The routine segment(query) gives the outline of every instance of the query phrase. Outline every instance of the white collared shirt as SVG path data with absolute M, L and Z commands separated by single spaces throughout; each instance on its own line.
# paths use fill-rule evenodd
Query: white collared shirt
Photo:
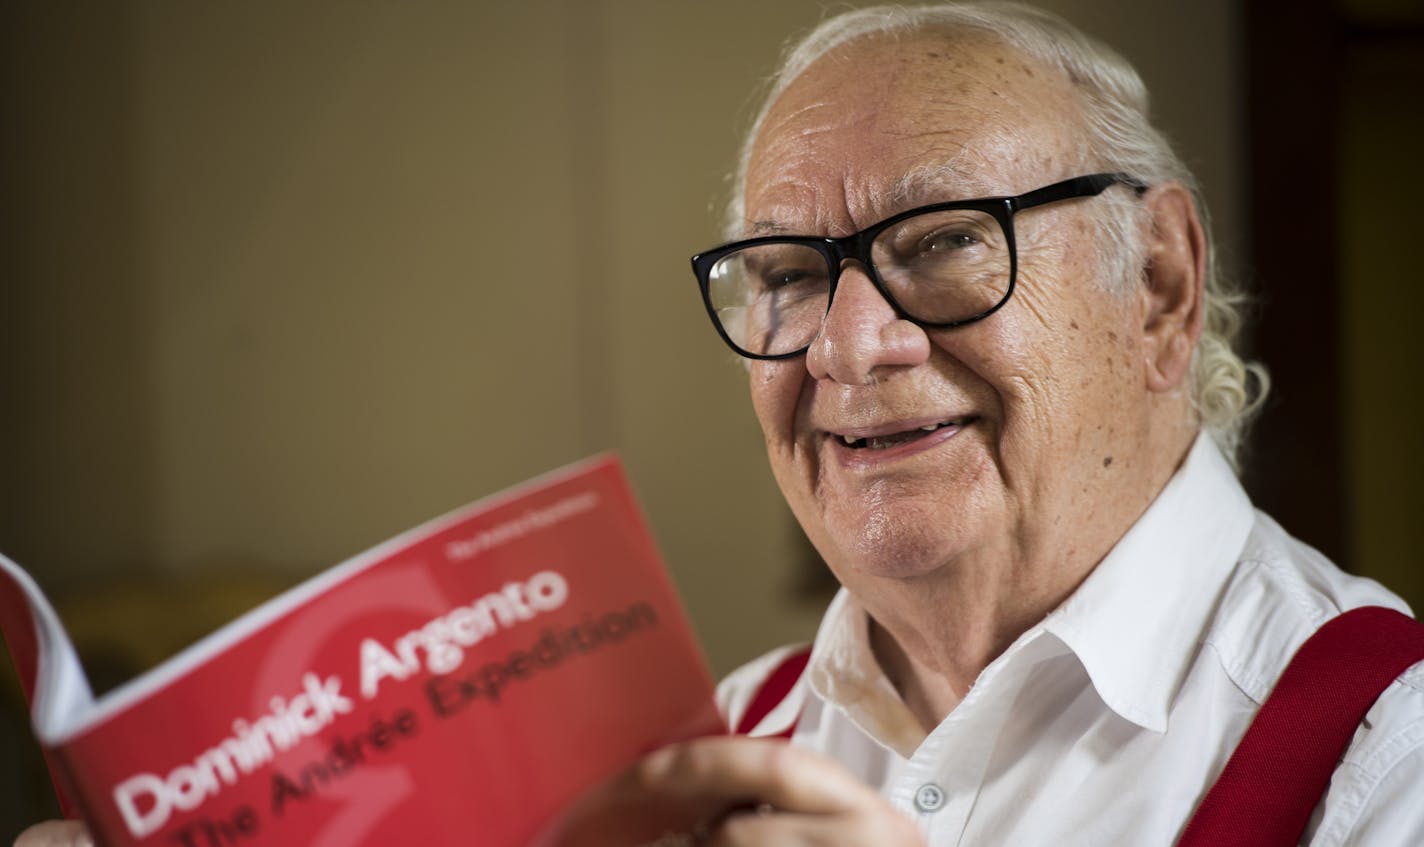
M 843 590 L 824 616 L 807 669 L 790 694 L 752 734 L 774 734 L 797 722 L 792 742 L 823 752 L 843 763 L 917 821 L 932 847 L 955 845 L 1084 845 L 1173 845 L 1297 647 L 1327 619 L 1358 605 L 1382 605 L 1408 611 L 1402 601 L 1372 581 L 1347 575 L 1253 508 L 1211 439 L 1201 436 L 1182 467 L 1146 512 L 1066 602 L 1019 638 L 986 668 L 953 713 L 926 735 L 871 656 L 865 611 Z M 1424 667 L 1423 662 L 1407 671 L 1375 703 L 1357 733 L 1301 843 L 1315 847 L 1424 845 Z M 762 680 L 787 652 L 784 647 L 736 671 L 719 687 L 720 702 L 734 727 Z

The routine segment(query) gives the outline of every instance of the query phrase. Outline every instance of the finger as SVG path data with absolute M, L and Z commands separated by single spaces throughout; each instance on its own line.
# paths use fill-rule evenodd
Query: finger
M 667 747 L 647 757 L 640 766 L 639 780 L 655 792 L 701 803 L 709 813 L 738 803 L 767 804 L 782 810 L 812 814 L 832 814 L 882 804 L 880 796 L 833 760 L 778 740 L 718 737 L 706 738 Z
M 30 827 L 20 834 L 13 847 L 94 847 L 94 843 L 83 823 L 78 821 L 47 821 Z
M 808 815 L 761 811 L 740 813 L 727 819 L 703 841 L 699 842 L 699 847 L 765 847 L 770 844 L 779 847 L 794 847 L 801 845 L 860 847 L 924 847 L 924 839 L 910 820 L 892 809 L 886 808 L 888 814 Z

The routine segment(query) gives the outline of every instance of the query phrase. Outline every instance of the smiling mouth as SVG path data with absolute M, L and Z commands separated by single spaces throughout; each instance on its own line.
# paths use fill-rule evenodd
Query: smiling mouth
M 848 435 L 837 435 L 844 445 L 852 449 L 883 450 L 918 440 L 946 427 L 962 428 L 973 421 L 972 416 L 927 425 L 913 429 L 889 434 L 856 438 Z

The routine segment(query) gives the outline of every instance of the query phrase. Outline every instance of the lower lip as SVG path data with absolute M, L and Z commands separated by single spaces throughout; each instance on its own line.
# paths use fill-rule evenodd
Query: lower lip
M 960 425 L 942 427 L 920 438 L 887 448 L 851 448 L 837 436 L 827 436 L 832 452 L 839 464 L 850 469 L 868 469 L 904 459 L 935 448 L 957 435 L 973 423 L 972 419 Z

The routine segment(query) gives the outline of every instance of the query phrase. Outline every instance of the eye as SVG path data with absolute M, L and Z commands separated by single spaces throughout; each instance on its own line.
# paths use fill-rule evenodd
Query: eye
M 770 290 L 774 290 L 798 284 L 811 279 L 817 275 L 812 271 L 802 268 L 775 268 L 763 273 L 761 278 L 763 287 Z
M 1000 242 L 998 224 L 991 215 L 977 209 L 946 209 L 913 214 L 878 236 L 874 245 L 876 263 L 905 265 L 928 263 L 938 265 L 975 260 L 980 256 L 997 249 Z
M 969 233 L 962 230 L 946 230 L 933 233 L 920 240 L 918 247 L 920 253 L 939 253 L 961 251 L 971 248 L 979 244 L 979 240 Z

